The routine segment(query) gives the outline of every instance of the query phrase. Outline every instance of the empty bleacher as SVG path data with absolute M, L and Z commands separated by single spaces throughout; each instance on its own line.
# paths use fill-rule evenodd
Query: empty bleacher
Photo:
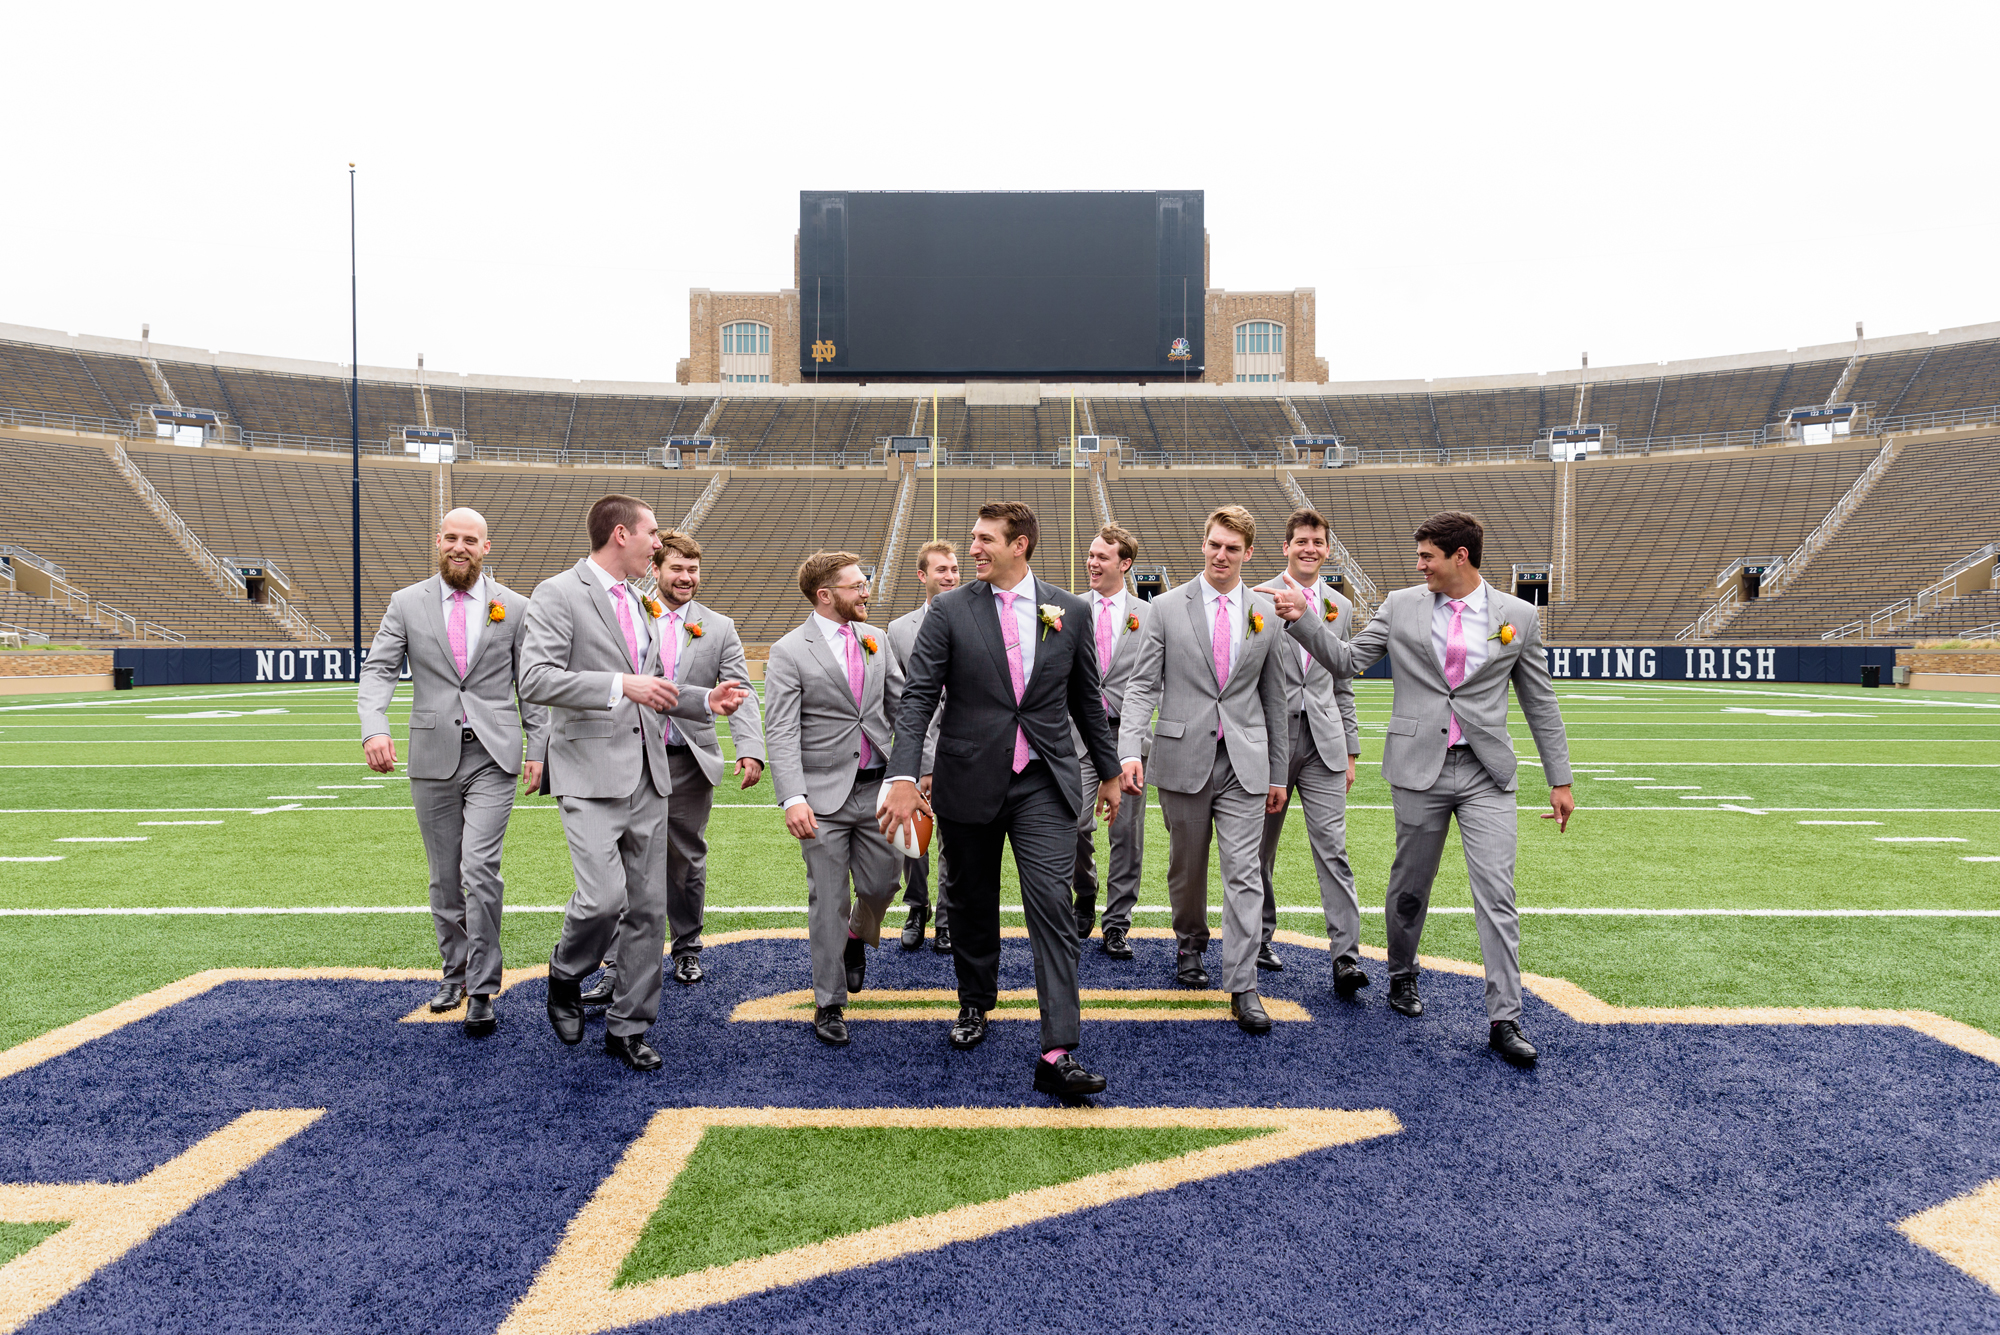
M 1257 519 L 1258 535 L 1254 556 L 1244 569 L 1254 584 L 1275 575 L 1283 566 L 1283 524 L 1296 506 L 1276 476 L 1269 472 L 1220 472 L 1211 474 L 1179 471 L 1168 474 L 1125 473 L 1105 484 L 1114 518 L 1140 539 L 1139 564 L 1165 565 L 1170 582 L 1176 585 L 1200 576 L 1203 564 L 1204 521 L 1209 513 L 1225 504 L 1243 505 Z
M 285 638 L 273 618 L 255 605 L 226 597 L 187 556 L 129 484 L 109 454 L 92 443 L 71 444 L 0 436 L 0 541 L 19 545 L 64 568 L 68 581 L 97 600 L 197 641 L 271 641 Z
M 611 472 L 576 469 L 486 467 L 460 464 L 451 471 L 451 504 L 472 508 L 486 517 L 494 549 L 488 559 L 505 583 L 526 595 L 542 580 L 569 568 L 590 551 L 586 523 L 590 505 L 611 492 L 631 495 L 651 505 L 661 528 L 676 527 L 711 480 L 712 474 L 663 470 Z
M 1565 641 L 1670 638 L 1694 621 L 1713 599 L 1716 574 L 1734 560 L 1774 560 L 1789 555 L 1847 490 L 1877 452 L 1872 443 L 1849 446 L 1771 450 L 1676 458 L 1605 460 L 1574 468 L 1573 558 L 1569 601 L 1547 618 L 1555 634 Z
M 1951 412 L 2000 404 L 2000 340 L 1939 346 L 1927 353 L 1897 355 L 1906 362 L 1914 355 L 1917 363 L 1910 377 L 1892 398 L 1877 400 L 1876 415 L 1881 416 Z M 1864 363 L 1857 380 L 1868 378 L 1870 357 Z M 1895 368 L 1890 368 L 1884 377 L 1892 384 Z M 1859 392 L 1849 396 L 1861 401 Z
M 1068 470 L 1021 470 L 983 475 L 954 471 L 919 475 L 903 550 L 905 557 L 887 619 L 876 608 L 875 620 L 891 619 L 913 608 L 923 595 L 913 575 L 915 553 L 933 534 L 933 481 L 936 485 L 936 534 L 958 546 L 962 580 L 974 578 L 968 536 L 980 505 L 994 501 L 1020 501 L 1036 511 L 1039 533 L 1031 565 L 1038 578 L 1069 589 L 1073 557 L 1076 587 L 1083 585 L 1083 556 L 1101 523 L 1092 497 L 1088 474 L 1080 473 L 1074 478 L 1074 532 L 1070 525 L 1072 479 Z
M 1943 605 L 1909 623 L 1898 631 L 1898 638 L 1910 637 L 1918 640 L 1955 636 L 1969 630 L 1982 630 L 1988 639 L 1994 636 L 1994 626 L 2000 626 L 2000 590 L 1989 589 L 1968 594 Z
M 16 631 L 45 635 L 54 643 L 80 643 L 111 642 L 121 638 L 107 627 L 97 625 L 46 599 L 8 590 L 0 590 L 0 631 Z
M 1439 510 L 1469 510 L 1486 526 L 1481 569 L 1500 588 L 1510 587 L 1512 563 L 1548 560 L 1552 527 L 1551 469 L 1534 465 L 1467 468 L 1349 472 L 1301 471 L 1293 475 L 1382 594 L 1419 581 L 1414 567 L 1414 528 Z
M 2000 491 L 1993 483 L 2000 474 L 2000 434 L 1908 442 L 1833 538 L 1780 595 L 1753 600 L 1721 633 L 1726 639 L 1814 640 L 1826 632 L 1871 615 L 1935 582 L 1947 567 L 2000 534 Z
M 129 405 L 116 399 L 93 376 L 93 368 L 72 350 L 0 340 L 0 406 L 40 412 L 100 418 L 123 418 L 129 416 Z M 151 401 L 150 392 L 143 401 Z
M 803 619 L 808 610 L 793 579 L 798 565 L 813 551 L 846 549 L 856 553 L 867 563 L 879 563 L 892 520 L 897 486 L 881 472 L 855 471 L 838 473 L 806 472 L 768 474 L 725 488 L 697 532 L 703 547 L 701 599 L 737 619 L 740 637 L 748 645 L 774 642 Z M 877 608 L 875 620 L 885 623 Z

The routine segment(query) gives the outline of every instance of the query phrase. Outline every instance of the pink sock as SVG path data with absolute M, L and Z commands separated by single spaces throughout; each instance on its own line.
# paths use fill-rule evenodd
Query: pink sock
M 1052 1064 L 1067 1053 L 1067 1049 L 1058 1048 L 1047 1051 L 1043 1055 L 1043 1060 Z
M 847 934 L 849 940 L 859 939 L 858 938 L 857 934 L 850 929 Z

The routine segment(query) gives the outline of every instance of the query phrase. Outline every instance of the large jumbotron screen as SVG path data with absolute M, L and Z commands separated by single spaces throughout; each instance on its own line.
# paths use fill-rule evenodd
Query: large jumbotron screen
M 1015 376 L 1140 379 L 1198 376 L 1203 366 L 1203 192 L 881 192 L 801 191 L 799 366 L 803 377 L 865 378 Z

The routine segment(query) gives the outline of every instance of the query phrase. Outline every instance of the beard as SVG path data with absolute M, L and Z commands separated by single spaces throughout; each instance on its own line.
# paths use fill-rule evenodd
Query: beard
M 440 552 L 437 563 L 438 572 L 447 587 L 460 591 L 468 591 L 476 585 L 482 573 L 483 559 L 479 554 L 472 554 L 464 573 L 456 572 L 445 555 Z

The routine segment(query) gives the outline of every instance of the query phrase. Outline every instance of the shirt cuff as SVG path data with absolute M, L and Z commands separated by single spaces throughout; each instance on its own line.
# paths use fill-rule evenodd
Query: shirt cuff
M 917 779 L 911 776 L 903 775 L 887 776 L 884 782 L 891 784 L 898 782 L 905 782 L 916 783 Z
M 1121 765 L 1131 763 L 1143 763 L 1142 757 L 1134 755 L 1120 758 Z
M 793 806 L 806 803 L 808 799 L 805 796 L 801 795 L 782 800 L 780 804 L 782 810 L 788 810 Z
M 363 739 L 364 744 L 368 741 L 376 737 L 390 737 L 393 735 L 388 732 L 378 732 L 365 735 Z
M 612 674 L 610 695 L 607 707 L 615 709 L 623 693 L 622 688 L 623 673 Z

